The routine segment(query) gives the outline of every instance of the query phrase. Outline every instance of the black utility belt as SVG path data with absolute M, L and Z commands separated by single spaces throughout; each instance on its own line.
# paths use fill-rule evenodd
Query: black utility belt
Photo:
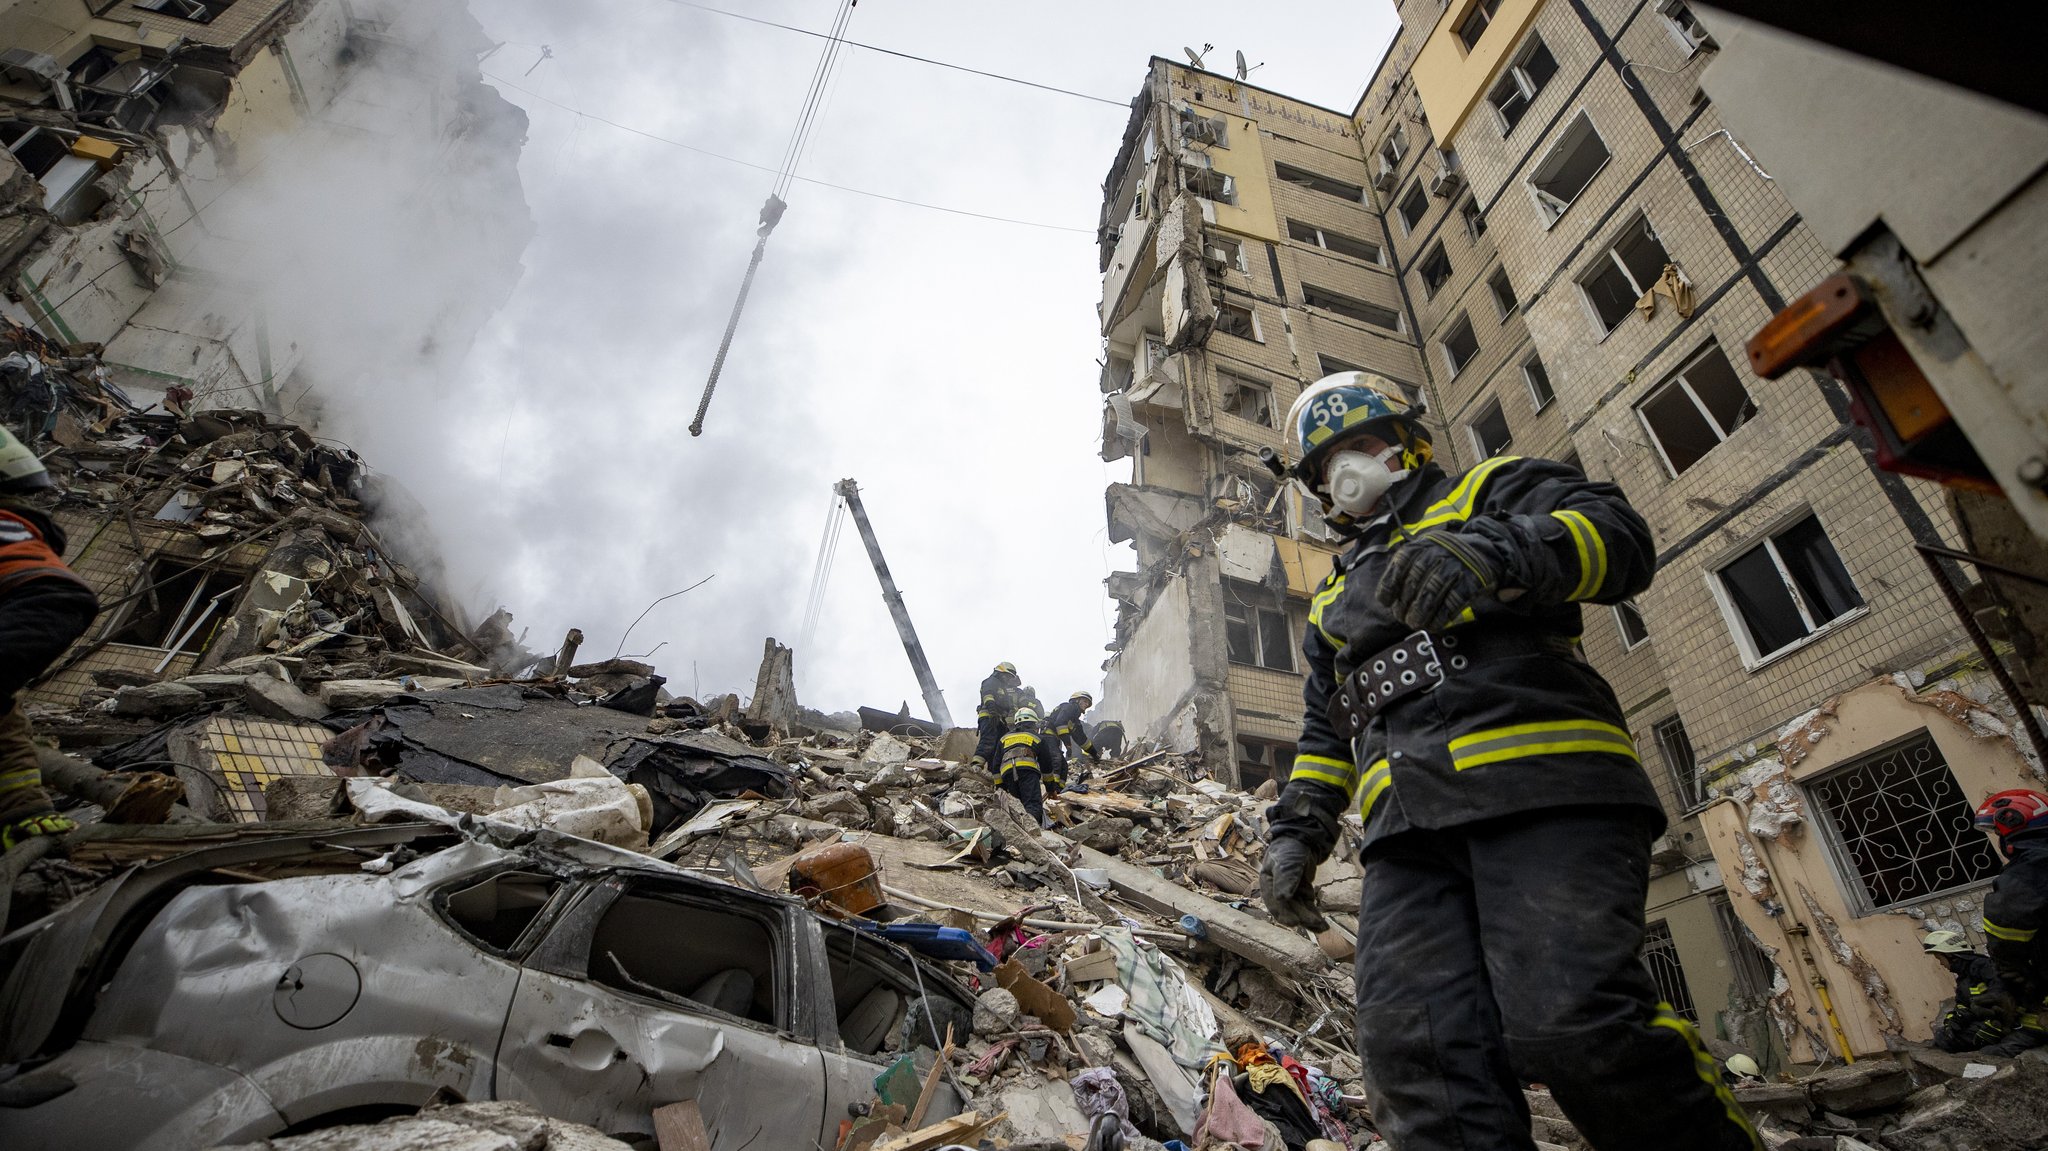
M 1420 629 L 1363 661 L 1339 686 L 1327 708 L 1327 717 L 1342 736 L 1353 740 L 1364 734 L 1374 717 L 1399 700 L 1435 689 L 1453 675 L 1464 671 L 1476 660 L 1516 655 L 1549 654 L 1581 659 L 1574 641 L 1558 635 L 1456 633 L 1435 637 Z

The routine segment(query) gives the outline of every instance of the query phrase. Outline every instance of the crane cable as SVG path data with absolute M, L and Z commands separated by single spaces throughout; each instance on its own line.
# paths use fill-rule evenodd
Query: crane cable
M 708 376 L 705 387 L 689 431 L 693 437 L 701 436 L 705 417 L 757 271 L 765 253 L 766 241 L 787 208 L 786 198 L 824 102 L 831 72 L 845 43 L 844 35 L 857 0 L 841 0 L 826 44 L 813 75 L 773 187 L 760 212 L 757 240 Z
M 845 517 L 845 503 L 835 490 L 828 508 L 828 517 L 815 564 L 813 581 L 807 601 L 797 646 L 799 651 L 808 651 L 821 617 L 828 583 Z

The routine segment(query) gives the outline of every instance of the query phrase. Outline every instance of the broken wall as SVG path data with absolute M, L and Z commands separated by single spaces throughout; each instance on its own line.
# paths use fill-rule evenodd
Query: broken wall
M 1194 749 L 1193 727 L 1187 703 L 1195 685 L 1192 657 L 1187 573 L 1169 576 L 1158 590 L 1124 648 L 1113 656 L 1106 668 L 1099 714 L 1122 720 L 1130 742 L 1155 741 L 1180 752 Z

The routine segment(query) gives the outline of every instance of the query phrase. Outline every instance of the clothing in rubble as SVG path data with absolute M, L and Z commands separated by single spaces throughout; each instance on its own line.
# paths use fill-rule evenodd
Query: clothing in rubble
M 1983 903 L 1983 925 L 1987 938 L 1987 950 L 2010 1008 L 2006 1013 L 2013 1025 L 2010 1035 L 1981 1049 L 1987 1054 L 2003 1057 L 2048 1044 L 2048 930 L 2048 858 L 2048 830 L 2007 836 L 2003 844 L 2008 860 Z
M 1267 869 L 1294 884 L 1333 848 L 1346 810 L 1366 818 L 1357 963 L 1357 1031 L 1375 1122 L 1394 1147 L 1533 1148 L 1522 1082 L 1542 1081 L 1594 1148 L 1756 1149 L 1758 1139 L 1690 1025 L 1662 1002 L 1638 958 L 1651 845 L 1665 821 L 1613 691 L 1580 654 L 1581 602 L 1614 604 L 1648 588 L 1656 556 L 1648 528 L 1618 488 L 1551 461 L 1496 456 L 1455 477 L 1416 454 L 1404 431 L 1408 466 L 1363 522 L 1347 525 L 1355 540 L 1313 597 L 1304 646 L 1309 669 L 1304 722 L 1293 772 L 1271 813 Z M 1314 908 L 1286 900 L 1290 922 L 1313 924 Z M 1341 690 L 1350 710 L 1331 716 Z M 1338 729 L 1358 715 L 1361 731 Z
M 71 822 L 57 815 L 44 788 L 29 727 L 16 695 L 53 663 L 88 627 L 100 608 L 95 594 L 60 559 L 66 543 L 64 533 L 48 516 L 26 505 L 9 501 L 0 505 L 0 654 L 0 785 L 0 847 L 9 847 L 22 838 L 71 830 Z
M 1012 665 L 1000 664 L 981 682 L 977 714 L 977 740 L 975 757 L 982 765 L 993 765 L 999 756 L 1001 737 L 1009 731 L 1009 720 L 1018 706 L 1016 691 L 1020 680 Z
M 1236 1043 L 1231 1058 L 1240 1069 L 1232 1080 L 1240 1096 L 1253 1112 L 1274 1126 L 1289 1151 L 1301 1151 L 1309 1141 L 1325 1136 L 1299 1083 L 1261 1042 L 1252 1040 Z
M 1054 708 L 1046 720 L 1045 727 L 1051 738 L 1061 743 L 1063 752 L 1084 755 L 1091 760 L 1099 759 L 1098 751 L 1080 717 L 1092 704 L 1092 699 L 1083 694 L 1066 701 Z
M 2000 999 L 2000 985 L 1995 964 L 1988 956 L 1973 951 L 1940 956 L 1955 977 L 1955 992 L 1952 1004 L 1934 1025 L 1932 1042 L 1938 1049 L 1956 1053 L 1976 1050 L 2004 1039 L 2009 1029 L 1995 1005 Z
M 996 783 L 1018 799 L 1035 820 L 1044 824 L 1043 794 L 1060 790 L 1065 781 L 1066 761 L 1058 742 L 1040 733 L 1035 722 L 1025 721 L 1015 730 L 1001 737 Z

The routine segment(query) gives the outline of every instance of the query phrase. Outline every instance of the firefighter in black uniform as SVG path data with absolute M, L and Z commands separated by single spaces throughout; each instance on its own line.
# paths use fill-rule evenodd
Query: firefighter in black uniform
M 996 762 L 1000 749 L 1000 740 L 1009 729 L 1008 721 L 1018 705 L 1017 693 L 1021 680 L 1014 664 L 1005 661 L 996 664 L 991 674 L 982 681 L 977 712 L 978 738 L 973 760 L 975 766 L 986 767 Z
M 2005 1039 L 2009 1030 L 1993 1005 L 1999 1000 L 1997 970 L 1990 958 L 1973 950 L 1966 938 L 1956 931 L 1934 930 L 1923 936 L 1923 952 L 1939 957 L 1955 977 L 1955 992 L 1951 1006 L 1934 1024 L 1932 1040 L 1935 1047 L 1951 1053 L 1974 1051 Z
M 1983 1054 L 2005 1058 L 2048 1043 L 2044 1019 L 2048 1017 L 2048 794 L 2028 789 L 2012 789 L 1991 795 L 1975 812 L 1975 825 L 1994 834 L 2007 861 L 1983 903 L 1983 927 L 1987 937 L 1987 951 L 2000 979 L 1996 1001 L 2001 1016 L 2011 1029 L 2006 1038 L 1981 1049 Z
M 1098 723 L 1090 734 L 1092 742 L 1098 753 L 1098 760 L 1105 758 L 1113 760 L 1121 756 L 1124 750 L 1125 730 L 1122 722 L 1112 719 Z
M 1639 960 L 1651 843 L 1665 823 L 1613 692 L 1580 654 L 1580 602 L 1615 603 L 1648 587 L 1655 558 L 1648 529 L 1617 488 L 1550 461 L 1496 456 L 1455 477 L 1432 465 L 1430 438 L 1395 383 L 1352 371 L 1327 377 L 1303 392 L 1288 419 L 1302 458 L 1291 474 L 1322 500 L 1326 516 L 1352 543 L 1311 601 L 1305 719 L 1292 775 L 1271 810 L 1261 893 L 1277 922 L 1320 930 L 1312 874 L 1338 840 L 1340 816 L 1354 810 L 1366 820 L 1356 965 L 1358 1045 L 1379 1133 L 1400 1151 L 1533 1149 L 1523 1083 L 1542 1082 L 1597 1151 L 1760 1149 L 1755 1133 L 1693 1030 L 1659 997 Z
M 997 785 L 1014 796 L 1042 827 L 1046 824 L 1042 794 L 1058 793 L 1065 783 L 1066 760 L 1059 741 L 1041 733 L 1039 715 L 1026 705 L 1013 714 L 1009 733 L 1001 737 L 1001 750 L 996 773 Z
M 1092 695 L 1085 691 L 1077 691 L 1065 702 L 1053 709 L 1045 724 L 1050 738 L 1062 744 L 1062 751 L 1086 756 L 1092 763 L 1100 763 L 1100 755 L 1080 717 L 1093 705 Z

